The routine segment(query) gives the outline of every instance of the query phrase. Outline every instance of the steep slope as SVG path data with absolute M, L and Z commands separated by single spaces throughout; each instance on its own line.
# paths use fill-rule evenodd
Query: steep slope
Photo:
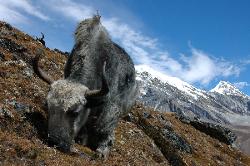
M 220 140 L 212 135 L 213 131 L 220 135 L 224 135 L 225 128 L 216 129 L 214 126 L 207 128 L 203 125 L 209 132 L 205 133 L 202 129 L 198 129 L 191 123 L 195 123 L 182 118 L 173 113 L 162 113 L 146 108 L 142 105 L 138 104 L 133 108 L 131 113 L 121 121 L 115 131 L 116 135 L 116 142 L 112 149 L 109 157 L 106 161 L 96 158 L 95 153 L 86 147 L 76 144 L 75 147 L 79 151 L 71 154 L 59 152 L 56 148 L 47 146 L 47 114 L 44 102 L 49 86 L 35 75 L 32 68 L 32 61 L 38 48 L 44 51 L 44 55 L 41 61 L 41 67 L 44 69 L 55 79 L 63 77 L 63 69 L 66 57 L 58 51 L 48 49 L 28 35 L 23 33 L 6 23 L 0 22 L 0 85 L 1 89 L 0 94 L 0 165 L 110 165 L 202 165 L 250 165 L 250 158 L 232 147 L 227 141 Z

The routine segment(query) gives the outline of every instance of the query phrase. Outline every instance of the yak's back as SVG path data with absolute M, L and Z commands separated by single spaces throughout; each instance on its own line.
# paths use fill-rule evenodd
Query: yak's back
M 107 74 L 109 74 L 109 82 L 111 86 L 115 86 L 118 88 L 116 89 L 118 93 L 122 93 L 123 91 L 128 89 L 135 84 L 135 70 L 133 62 L 129 55 L 127 54 L 123 48 L 122 48 L 117 44 L 113 42 L 112 43 L 112 48 L 113 49 L 109 50 L 106 48 L 103 49 L 111 56 L 110 59 L 109 63 L 107 67 Z
M 110 94 L 115 94 L 124 92 L 135 84 L 135 72 L 134 65 L 130 57 L 125 50 L 111 40 L 107 32 L 104 27 L 100 23 L 94 27 L 94 32 L 87 34 L 78 34 L 81 33 L 88 33 L 88 30 L 84 31 L 76 32 L 78 37 L 75 44 L 70 56 L 68 59 L 65 69 L 65 78 L 69 79 L 74 80 L 83 84 L 90 89 L 97 89 L 101 88 L 102 82 L 102 68 L 105 61 L 106 63 L 105 73 L 110 92 Z M 88 36 L 86 40 L 78 38 L 80 36 Z M 79 24 L 85 25 L 83 22 Z M 78 28 L 79 30 L 84 28 Z

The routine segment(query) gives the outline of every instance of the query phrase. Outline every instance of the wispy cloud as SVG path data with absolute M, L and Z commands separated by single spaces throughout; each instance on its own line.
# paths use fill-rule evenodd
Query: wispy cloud
M 116 17 L 108 17 L 104 14 L 102 17 L 102 23 L 107 29 L 109 33 L 114 40 L 125 48 L 127 52 L 131 55 L 136 64 L 142 64 L 147 65 L 163 73 L 180 78 L 190 83 L 199 83 L 203 85 L 209 84 L 214 78 L 221 77 L 238 76 L 241 70 L 238 66 L 225 60 L 216 58 L 208 53 L 200 49 L 198 49 L 189 44 L 191 54 L 187 55 L 181 53 L 178 55 L 178 59 L 170 54 L 167 50 L 163 49 L 157 38 L 150 37 L 139 30 L 133 27 L 129 24 L 129 20 L 121 20 Z M 9 17 L 0 15 L 0 17 L 8 18 L 10 20 L 15 18 L 15 21 L 21 21 L 27 18 L 19 11 L 23 11 L 29 14 L 44 20 L 53 19 L 53 14 L 60 15 L 64 23 L 68 21 L 78 22 L 86 18 L 93 16 L 96 12 L 95 6 L 90 6 L 83 3 L 77 3 L 72 0 L 50 0 L 39 3 L 50 12 L 50 18 L 42 13 L 28 1 L 22 0 L 10 0 L 1 4 L 0 7 L 0 13 L 11 13 Z M 17 13 L 14 9 L 19 9 Z M 6 10 L 9 12 L 1 12 L 2 11 Z
M 237 82 L 232 84 L 239 89 L 242 89 L 248 86 L 250 86 L 250 84 L 247 82 Z
M 243 63 L 241 64 L 248 65 L 250 64 L 250 60 L 248 59 L 241 62 Z
M 75 2 L 71 0 L 47 0 L 49 1 L 44 1 L 43 4 L 44 5 L 48 8 L 55 12 L 58 12 L 63 16 L 73 20 L 74 21 L 79 21 L 89 17 L 93 16 L 93 15 L 96 11 L 90 6 L 84 4 L 80 4 Z
M 23 23 L 27 21 L 28 19 L 27 14 L 31 16 L 34 16 L 40 19 L 45 20 L 49 20 L 49 17 L 44 14 L 38 10 L 39 9 L 32 4 L 31 5 L 31 1 L 23 0 L 8 0 L 4 1 L 1 1 L 0 6 L 0 19 L 3 20 L 16 24 L 17 23 Z
M 18 12 L 14 10 L 0 4 L 0 19 L 7 22 L 15 24 L 22 23 L 27 21 L 27 18 L 25 16 Z

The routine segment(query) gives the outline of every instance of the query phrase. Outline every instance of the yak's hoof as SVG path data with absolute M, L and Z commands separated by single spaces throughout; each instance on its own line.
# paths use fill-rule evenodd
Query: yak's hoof
M 102 159 L 107 160 L 107 159 L 109 155 L 109 148 L 107 147 L 103 148 L 98 148 L 96 149 L 96 153 L 97 157 Z

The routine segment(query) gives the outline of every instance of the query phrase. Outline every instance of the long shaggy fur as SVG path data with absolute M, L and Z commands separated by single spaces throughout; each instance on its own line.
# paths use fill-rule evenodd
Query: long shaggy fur
M 51 127 L 52 135 L 55 131 L 57 133 L 53 135 L 65 135 L 59 138 L 63 145 L 68 144 L 70 139 L 81 139 L 78 141 L 86 143 L 91 148 L 96 150 L 105 156 L 108 152 L 114 141 L 114 130 L 120 117 L 128 112 L 135 100 L 137 93 L 137 87 L 135 79 L 135 71 L 133 62 L 125 50 L 111 40 L 107 32 L 100 22 L 100 17 L 96 16 L 90 19 L 87 19 L 80 23 L 77 28 L 75 34 L 75 44 L 66 64 L 64 72 L 65 72 L 65 80 L 60 80 L 52 84 L 51 90 L 47 98 L 48 103 L 51 103 L 50 108 L 56 108 L 57 115 L 54 116 L 54 118 L 60 117 L 62 122 L 58 125 L 53 123 L 51 119 Z M 101 89 L 103 84 L 103 66 L 106 62 L 105 75 L 105 80 L 108 87 L 108 94 L 98 98 L 86 98 L 85 94 L 86 90 Z M 79 119 L 68 120 L 67 114 L 63 114 L 62 112 L 66 112 L 73 105 L 77 105 L 79 110 L 81 104 L 84 105 L 84 109 L 82 109 L 78 118 Z M 65 143 L 64 137 L 69 137 Z M 63 126 L 68 129 L 62 130 Z M 91 107 L 85 108 L 87 105 Z M 70 128 L 78 128 L 73 130 Z M 55 127 L 59 129 L 54 129 Z

